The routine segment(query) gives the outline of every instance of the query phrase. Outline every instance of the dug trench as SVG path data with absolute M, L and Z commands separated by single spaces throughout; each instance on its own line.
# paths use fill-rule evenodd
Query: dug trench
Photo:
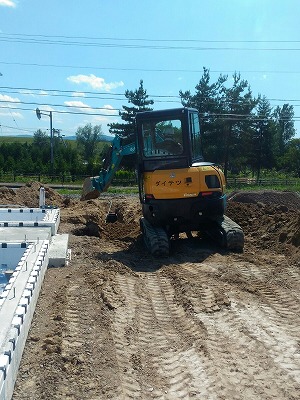
M 84 202 L 62 196 L 46 187 L 46 203 L 61 208 L 60 233 L 69 233 L 72 258 L 68 266 L 58 269 L 48 269 L 24 351 L 15 387 L 13 399 L 168 399 L 298 399 L 300 390 L 300 301 L 299 297 L 300 281 L 300 197 L 293 193 L 269 191 L 232 193 L 228 201 L 227 215 L 242 226 L 245 236 L 244 253 L 229 253 L 198 237 L 173 239 L 169 258 L 156 259 L 146 252 L 139 229 L 140 207 L 137 196 L 106 196 Z M 16 191 L 1 188 L 0 203 L 37 206 L 40 184 L 34 183 Z M 120 218 L 113 224 L 106 224 L 105 219 L 111 199 Z

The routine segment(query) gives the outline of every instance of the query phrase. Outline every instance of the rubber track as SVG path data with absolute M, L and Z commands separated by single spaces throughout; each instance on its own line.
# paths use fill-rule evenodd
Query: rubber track
M 237 252 L 243 251 L 244 243 L 244 235 L 241 227 L 236 223 L 226 216 L 224 216 L 221 221 L 216 221 L 219 223 L 220 227 L 223 232 L 225 237 L 225 241 L 224 246 L 226 249 L 234 251 L 239 251 Z
M 145 244 L 152 255 L 156 257 L 167 256 L 169 255 L 169 240 L 168 236 L 166 232 L 163 228 L 157 227 L 152 226 L 145 218 L 141 218 L 140 221 L 141 231 L 143 232 L 144 240 Z
M 207 236 L 214 241 L 219 245 L 225 249 L 237 252 L 242 252 L 244 245 L 244 235 L 242 230 L 240 226 L 236 223 L 226 216 L 222 216 L 224 217 L 218 219 L 214 221 L 215 225 L 208 228 L 204 231 Z

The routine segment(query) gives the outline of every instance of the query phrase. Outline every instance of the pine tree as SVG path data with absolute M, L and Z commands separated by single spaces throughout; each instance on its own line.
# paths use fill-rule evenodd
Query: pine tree
M 233 73 L 233 85 L 228 88 L 224 86 L 223 89 L 224 100 L 223 111 L 223 130 L 222 134 L 223 142 L 223 155 L 224 173 L 227 178 L 228 168 L 229 170 L 229 162 L 234 169 L 235 160 L 239 158 L 241 154 L 245 153 L 245 140 L 249 134 L 252 128 L 253 111 L 257 104 L 259 99 L 253 98 L 250 86 L 246 80 L 241 79 L 240 73 Z
M 110 133 L 120 135 L 118 136 L 127 137 L 134 135 L 134 122 L 135 116 L 137 112 L 146 111 L 151 111 L 150 105 L 154 104 L 153 100 L 148 99 L 147 91 L 143 88 L 143 80 L 140 80 L 140 84 L 139 88 L 133 91 L 125 90 L 125 96 L 128 100 L 128 103 L 132 104 L 132 106 L 122 106 L 123 110 L 119 112 L 119 114 L 124 123 L 114 123 L 108 124 Z
M 249 152 L 249 165 L 252 165 L 253 172 L 256 171 L 257 181 L 259 181 L 261 168 L 271 169 L 275 167 L 274 150 L 274 146 L 276 130 L 274 122 L 272 119 L 272 108 L 268 99 L 264 96 L 259 99 L 256 112 L 257 116 L 253 124 L 254 129 L 251 143 L 248 148 L 253 150 Z
M 221 139 L 220 131 L 222 123 L 220 119 L 220 114 L 222 110 L 222 92 L 223 86 L 227 79 L 227 76 L 220 74 L 216 82 L 211 82 L 209 69 L 203 67 L 203 74 L 199 82 L 195 87 L 195 93 L 193 96 L 190 91 L 178 91 L 181 98 L 182 105 L 186 107 L 192 107 L 198 110 L 200 118 L 202 143 L 203 147 L 203 154 L 205 158 L 210 161 L 219 161 L 221 156 L 219 143 Z
M 273 113 L 273 117 L 275 120 L 277 128 L 277 135 L 278 153 L 279 151 L 278 157 L 283 156 L 286 146 L 291 139 L 295 136 L 296 132 L 293 119 L 294 117 L 294 110 L 292 105 L 287 104 L 283 104 L 283 107 L 277 106 Z

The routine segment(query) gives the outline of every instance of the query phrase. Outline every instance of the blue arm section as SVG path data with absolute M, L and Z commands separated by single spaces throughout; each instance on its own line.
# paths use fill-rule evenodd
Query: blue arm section
M 122 146 L 122 140 L 119 136 L 115 136 L 111 146 L 107 155 L 104 161 L 103 169 L 100 171 L 99 176 L 93 177 L 91 179 L 91 183 L 94 189 L 98 190 L 100 193 L 106 191 L 110 184 L 124 156 L 130 155 L 136 153 L 136 148 L 135 143 L 132 143 Z

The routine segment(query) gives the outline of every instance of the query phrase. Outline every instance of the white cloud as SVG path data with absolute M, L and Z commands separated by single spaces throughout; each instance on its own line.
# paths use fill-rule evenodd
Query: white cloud
M 104 114 L 109 115 L 116 115 L 117 111 L 115 108 L 110 105 L 104 105 L 103 108 L 103 110 L 102 110 Z
M 4 95 L 0 94 L 0 101 L 4 102 L 15 103 L 21 102 L 20 101 L 18 98 L 14 98 L 10 96 L 6 95 Z
M 0 6 L 11 7 L 15 8 L 16 6 L 16 2 L 11 0 L 0 0 Z
M 0 116 L 3 117 L 8 117 L 12 118 L 10 117 L 16 118 L 23 119 L 24 117 L 21 113 L 13 111 L 14 112 L 9 111 L 11 112 L 4 112 L 0 111 Z
M 108 92 L 115 88 L 124 86 L 124 84 L 122 81 L 118 82 L 114 82 L 108 83 L 105 82 L 104 78 L 98 77 L 92 74 L 88 75 L 82 75 L 70 76 L 66 79 L 73 83 L 77 84 L 81 84 L 83 83 L 88 85 L 94 89 L 103 90 Z
M 103 132 L 106 134 L 110 134 L 109 133 L 107 126 L 108 123 L 121 122 L 120 119 L 121 118 L 117 115 L 117 111 L 110 105 L 104 105 L 102 110 L 101 111 L 101 115 L 97 116 L 93 116 L 92 123 L 93 124 L 101 124 Z
M 73 100 L 75 101 L 65 101 L 64 104 L 69 107 L 74 107 L 78 112 L 78 110 L 86 112 L 92 111 L 92 108 L 88 105 L 82 102 L 83 101 L 79 101 Z
M 85 93 L 81 92 L 73 92 L 72 95 L 72 97 L 85 97 Z
M 45 96 L 49 96 L 49 93 L 47 91 L 41 90 L 40 90 L 39 94 Z
M 49 96 L 49 93 L 47 91 L 41 90 L 38 92 L 37 92 L 30 90 L 21 90 L 20 93 L 24 96 L 37 97 L 42 96 L 46 97 L 44 96 Z

